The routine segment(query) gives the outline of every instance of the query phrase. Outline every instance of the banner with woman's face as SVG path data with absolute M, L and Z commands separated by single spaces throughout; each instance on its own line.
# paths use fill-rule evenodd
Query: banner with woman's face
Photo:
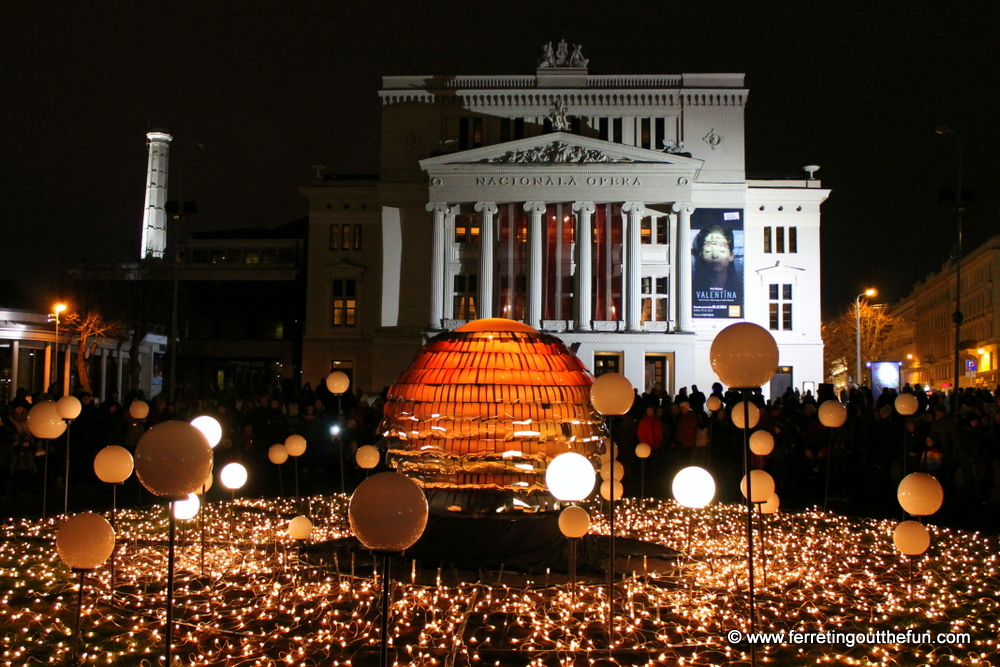
M 744 237 L 742 209 L 718 209 L 698 208 L 691 215 L 692 250 L 692 312 L 694 318 L 740 318 L 744 316 L 743 290 L 744 272 Z

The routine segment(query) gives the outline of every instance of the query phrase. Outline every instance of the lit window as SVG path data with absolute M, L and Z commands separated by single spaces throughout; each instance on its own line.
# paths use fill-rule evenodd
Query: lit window
M 466 320 L 473 320 L 478 318 L 476 303 L 478 291 L 478 277 L 473 275 L 468 276 L 464 275 L 456 275 L 454 278 L 454 310 L 453 315 L 455 319 Z
M 768 226 L 769 227 L 764 227 L 763 248 L 764 253 L 772 253 L 772 228 Z
M 338 279 L 333 281 L 332 320 L 332 326 L 354 326 L 356 322 L 356 280 L 342 280 Z
M 792 308 L 793 285 L 789 284 L 770 284 L 768 288 L 769 306 L 769 329 L 773 331 L 789 331 L 793 329 Z
M 669 281 L 668 277 L 641 277 L 641 291 L 644 296 L 641 300 L 641 322 L 652 321 L 666 321 L 668 317 L 668 301 Z
M 479 244 L 481 217 L 477 215 L 456 215 L 454 219 L 455 235 L 454 242 L 462 244 Z
M 797 227 L 788 227 L 788 253 L 797 253 Z
M 784 233 L 785 229 L 782 227 L 775 227 L 775 252 L 780 253 L 785 253 Z

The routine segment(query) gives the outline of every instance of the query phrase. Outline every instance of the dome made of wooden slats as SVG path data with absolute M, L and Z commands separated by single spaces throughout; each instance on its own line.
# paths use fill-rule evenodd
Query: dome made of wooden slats
M 549 461 L 563 452 L 577 452 L 595 461 L 608 445 L 602 418 L 588 404 L 593 377 L 559 339 L 512 320 L 493 318 L 469 322 L 453 331 L 434 336 L 421 350 L 412 364 L 389 389 L 381 429 L 388 444 L 388 462 L 429 489 L 485 489 L 533 493 L 545 492 L 545 470 Z

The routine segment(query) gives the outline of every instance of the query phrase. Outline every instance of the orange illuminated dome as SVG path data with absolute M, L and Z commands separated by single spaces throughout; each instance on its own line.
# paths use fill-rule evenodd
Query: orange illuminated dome
M 427 489 L 474 490 L 532 493 L 545 492 L 545 469 L 550 460 L 563 452 L 576 452 L 594 460 L 607 447 L 602 418 L 589 405 L 589 394 L 594 378 L 559 339 L 512 320 L 495 318 L 474 321 L 431 339 L 389 390 L 382 430 L 388 442 L 388 461 Z

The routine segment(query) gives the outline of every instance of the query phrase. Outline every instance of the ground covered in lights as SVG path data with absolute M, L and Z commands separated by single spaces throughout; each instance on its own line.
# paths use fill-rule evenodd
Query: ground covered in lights
M 728 633 L 749 630 L 744 509 L 723 505 L 696 512 L 668 502 L 642 506 L 627 500 L 615 520 L 622 534 L 672 547 L 682 555 L 664 567 L 638 567 L 618 579 L 613 647 L 607 649 L 605 585 L 586 580 L 571 591 L 564 578 L 529 579 L 482 572 L 464 578 L 404 565 L 394 575 L 390 658 L 400 665 L 749 665 L 750 648 L 745 642 L 729 644 Z M 761 665 L 999 665 L 998 538 L 932 527 L 932 548 L 913 563 L 893 551 L 891 522 L 854 519 L 813 511 L 764 517 L 765 558 L 757 551 L 757 630 L 767 632 L 832 633 L 931 632 L 931 641 L 821 644 L 768 643 L 755 649 Z M 306 510 L 313 517 L 315 542 L 348 537 L 344 497 L 316 497 L 301 501 L 246 500 L 212 505 L 206 510 L 207 540 L 203 562 L 198 522 L 180 522 L 175 599 L 177 664 L 222 666 L 371 665 L 378 664 L 379 590 L 370 555 L 303 560 L 285 532 L 289 518 Z M 166 559 L 166 509 L 118 512 L 118 545 L 114 573 L 108 565 L 86 578 L 80 663 L 162 666 Z M 77 579 L 60 561 L 53 546 L 58 517 L 46 521 L 4 520 L 0 557 L 0 666 L 69 664 L 77 605 Z M 968 633 L 969 641 L 959 644 L 936 643 L 939 633 Z M 595 506 L 595 532 L 607 531 Z

